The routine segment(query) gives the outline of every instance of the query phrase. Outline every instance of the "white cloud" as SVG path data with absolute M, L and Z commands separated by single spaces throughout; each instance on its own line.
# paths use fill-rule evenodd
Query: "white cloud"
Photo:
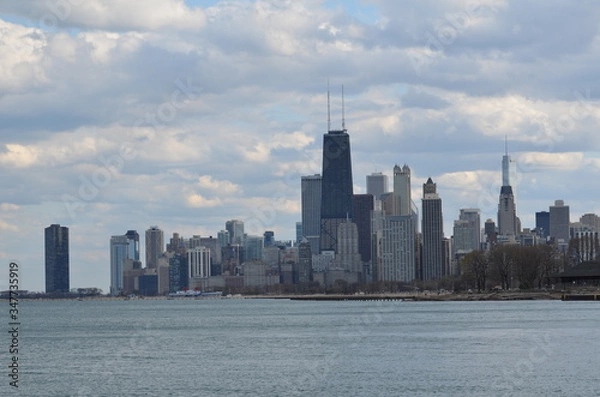
M 192 194 L 186 197 L 186 201 L 188 206 L 194 208 L 210 208 L 220 206 L 222 205 L 222 201 L 218 198 L 214 199 L 210 199 L 206 198 L 199 194 Z
M 15 204 L 9 203 L 1 203 L 0 206 L 0 211 L 5 211 L 7 212 L 12 211 L 16 211 L 20 209 L 20 206 Z
M 226 196 L 241 193 L 239 186 L 229 181 L 225 180 L 221 181 L 213 179 L 210 175 L 202 175 L 198 180 L 198 184 L 200 188 L 211 190 L 215 193 L 219 195 Z

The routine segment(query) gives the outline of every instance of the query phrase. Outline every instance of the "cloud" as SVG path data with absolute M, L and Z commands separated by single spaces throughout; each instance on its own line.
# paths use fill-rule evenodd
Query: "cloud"
M 199 187 L 205 189 L 211 190 L 215 193 L 221 195 L 232 195 L 241 193 L 239 186 L 231 182 L 226 180 L 222 181 L 214 180 L 210 175 L 204 175 L 199 178 L 198 183 Z
M 192 194 L 187 196 L 186 200 L 189 207 L 196 208 L 210 208 L 220 206 L 222 205 L 222 201 L 219 199 L 208 199 L 199 194 Z
M 39 0 L 33 0 L 24 4 L 20 2 L 6 2 L 0 7 L 0 11 L 29 18 L 45 28 L 56 28 L 75 27 L 89 29 L 116 30 L 154 30 L 167 28 L 181 30 L 199 30 L 204 26 L 206 18 L 203 10 L 199 8 L 190 8 L 186 6 L 183 0 L 148 0 L 142 8 L 135 0 L 69 0 L 50 2 Z

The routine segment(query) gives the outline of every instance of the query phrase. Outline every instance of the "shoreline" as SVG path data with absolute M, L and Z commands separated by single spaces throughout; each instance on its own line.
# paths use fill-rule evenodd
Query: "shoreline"
M 474 293 L 470 294 L 466 293 L 412 293 L 408 292 L 394 293 L 359 294 L 350 295 L 338 294 L 310 294 L 244 295 L 211 296 L 207 297 L 197 296 L 186 297 L 158 296 L 141 296 L 133 298 L 127 297 L 97 296 L 69 297 L 52 298 L 40 297 L 21 297 L 20 301 L 98 301 L 175 300 L 203 300 L 226 299 L 274 299 L 316 301 L 347 301 L 351 300 L 358 301 L 381 300 L 415 302 L 449 302 L 472 301 L 506 301 L 529 300 L 562 300 L 565 295 L 571 296 L 600 294 L 599 290 L 591 291 L 505 291 Z M 9 302 L 9 298 L 0 298 L 0 301 Z

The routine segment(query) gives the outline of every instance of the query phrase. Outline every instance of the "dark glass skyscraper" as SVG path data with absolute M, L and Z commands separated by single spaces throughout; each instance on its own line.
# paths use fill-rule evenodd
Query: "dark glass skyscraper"
M 340 130 L 331 130 L 324 135 L 323 146 L 322 183 L 320 251 L 332 251 L 337 252 L 337 231 L 338 225 L 344 222 L 349 218 L 353 220 L 353 185 L 349 136 L 345 129 Z
M 443 232 L 442 202 L 436 190 L 436 185 L 429 177 L 427 181 L 423 186 L 422 211 L 422 279 L 426 281 L 439 279 L 444 276 L 444 248 L 443 241 L 444 237 Z
M 69 235 L 67 227 L 57 224 L 53 224 L 45 229 L 45 277 L 46 293 L 51 293 L 58 292 L 67 293 L 70 289 L 69 266 Z
M 536 229 L 539 236 L 545 239 L 549 236 L 550 226 L 550 212 L 546 211 L 535 212 L 536 225 Z
M 353 199 L 354 205 L 354 222 L 357 226 L 359 239 L 358 246 L 359 244 L 359 252 L 363 262 L 367 262 L 371 261 L 371 213 L 374 209 L 374 198 L 372 194 L 361 194 L 359 195 L 354 195 Z

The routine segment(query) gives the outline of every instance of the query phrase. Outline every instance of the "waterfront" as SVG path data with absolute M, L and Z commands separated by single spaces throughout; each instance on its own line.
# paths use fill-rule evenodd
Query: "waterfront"
M 600 387 L 596 384 L 599 344 L 597 336 L 600 325 L 600 306 L 595 302 L 530 301 L 505 302 L 447 302 L 353 301 L 325 302 L 252 299 L 216 299 L 210 300 L 53 301 L 21 303 L 22 341 L 19 396 L 188 396 L 192 395 L 263 396 L 309 395 L 382 396 L 447 396 L 517 395 L 538 396 L 600 396 Z M 6 379 L 0 390 L 9 390 Z

